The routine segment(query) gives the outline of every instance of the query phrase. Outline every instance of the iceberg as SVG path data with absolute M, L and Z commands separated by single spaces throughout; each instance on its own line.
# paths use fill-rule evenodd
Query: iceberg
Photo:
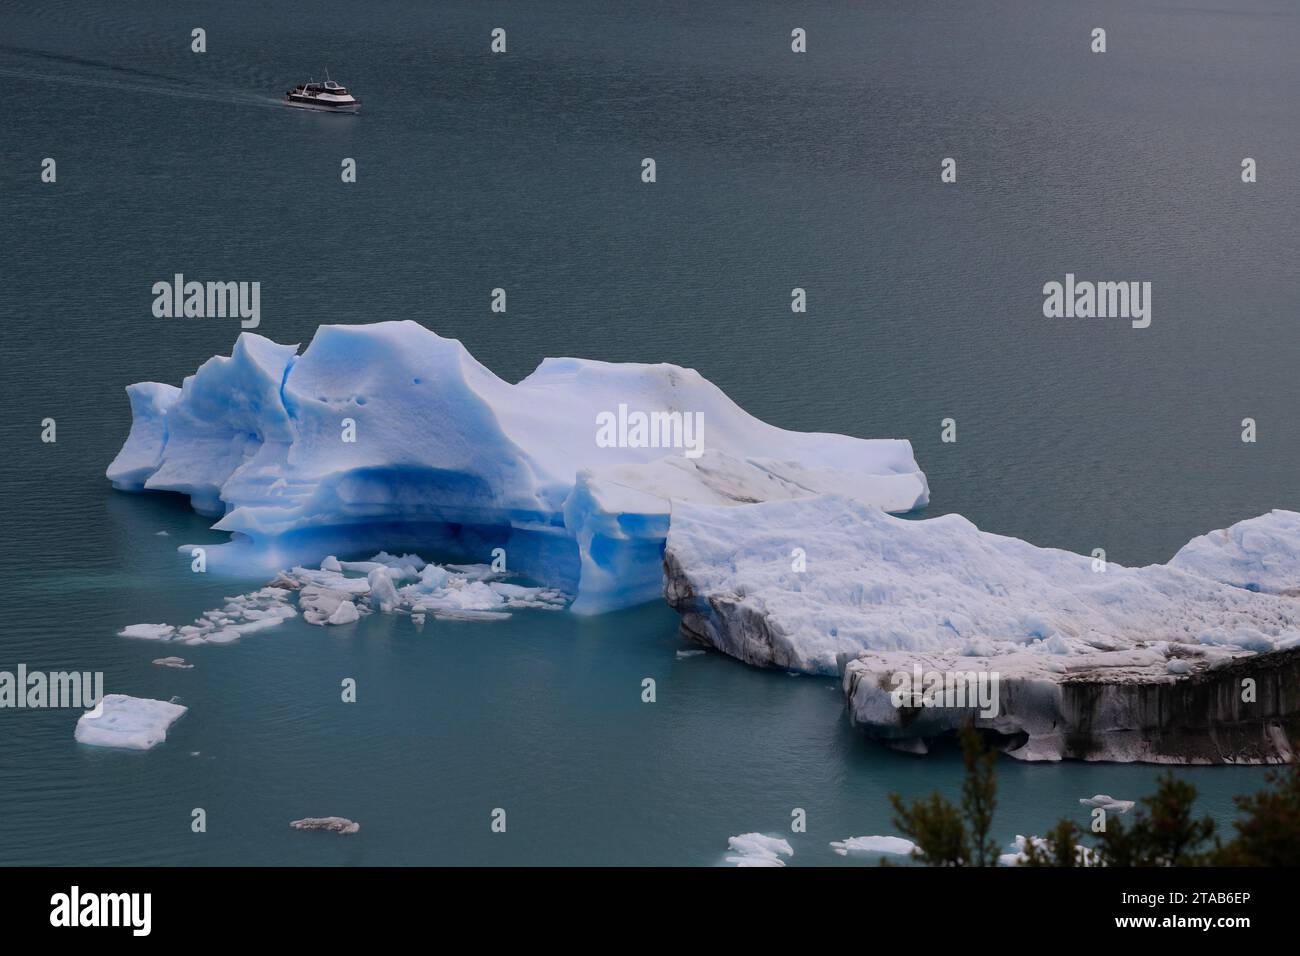
M 519 383 L 507 383 L 475 360 L 462 345 L 406 320 L 357 326 L 322 325 L 304 351 L 245 331 L 229 355 L 211 358 L 177 388 L 155 382 L 128 386 L 134 422 L 126 442 L 106 472 L 114 487 L 128 491 L 168 491 L 188 495 L 195 510 L 219 518 L 213 528 L 231 534 L 230 542 L 207 548 L 207 569 L 273 570 L 376 547 L 422 549 L 482 562 L 501 547 L 512 569 L 575 597 L 574 612 L 595 613 L 654 599 L 662 592 L 661 552 L 673 509 L 682 502 L 726 506 L 831 493 L 896 513 L 925 506 L 929 489 L 908 442 L 786 431 L 750 416 L 696 371 L 671 365 L 621 364 L 570 358 L 549 358 Z M 696 422 L 694 440 L 684 448 L 680 441 L 684 421 Z M 617 435 L 606 426 L 617 415 Z
M 910 856 L 917 848 L 913 842 L 901 837 L 886 835 L 850 837 L 842 841 L 831 841 L 830 846 L 839 856 L 882 854 L 902 856 Z
M 1079 804 L 1092 808 L 1100 808 L 1112 813 L 1125 814 L 1135 806 L 1135 801 L 1115 799 L 1105 794 L 1097 794 L 1090 798 L 1079 798 Z
M 973 715 L 976 725 L 1001 738 L 1010 755 L 1027 760 L 1084 759 L 1165 762 L 1276 762 L 1292 755 L 1285 728 L 1300 708 L 1300 600 L 1235 585 L 1222 562 L 1198 564 L 1209 576 L 1185 570 L 1186 561 L 1133 569 L 983 531 L 958 515 L 908 521 L 838 496 L 820 496 L 727 509 L 689 504 L 675 506 L 664 553 L 667 601 L 679 611 L 684 635 L 752 664 L 814 674 L 841 675 L 853 724 L 899 749 L 925 753 L 928 741 L 952 732 Z M 961 677 L 960 687 L 994 687 L 996 707 L 976 709 L 969 698 L 924 700 L 896 696 L 901 677 L 915 673 Z M 1295 512 L 1274 512 L 1251 521 L 1254 540 L 1292 526 Z M 1270 580 L 1287 581 L 1285 549 L 1270 556 Z M 1257 697 L 1246 703 L 1238 691 L 1244 678 L 1253 680 Z
M 80 743 L 100 747 L 139 750 L 150 749 L 165 740 L 169 726 L 188 711 L 185 706 L 163 701 L 139 698 L 118 694 L 109 694 L 102 699 L 102 712 L 97 716 L 87 713 L 78 718 L 74 737 Z
M 771 837 L 760 833 L 752 832 L 728 838 L 728 851 L 737 855 L 724 857 L 726 862 L 739 867 L 785 867 L 785 862 L 781 856 L 793 857 L 793 850 L 787 840 Z

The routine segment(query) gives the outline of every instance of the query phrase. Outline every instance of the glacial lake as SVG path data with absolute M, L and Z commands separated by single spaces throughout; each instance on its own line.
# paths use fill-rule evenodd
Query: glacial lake
M 265 580 L 193 575 L 177 544 L 222 539 L 178 497 L 114 493 L 102 475 L 130 427 L 125 384 L 180 380 L 236 340 L 238 320 L 154 319 L 150 286 L 173 276 L 261 282 L 261 335 L 305 344 L 319 324 L 410 318 L 454 338 L 502 377 L 515 381 L 552 354 L 693 366 L 755 416 L 786 428 L 910 439 L 932 486 L 929 516 L 958 511 L 985 529 L 1133 565 L 1165 561 L 1190 537 L 1275 508 L 1300 508 L 1300 381 L 1296 378 L 1300 10 L 1260 0 L 1217 12 L 1188 2 L 938 4 L 602 3 L 389 2 L 356 21 L 342 1 L 191 10 L 152 0 L 125 7 L 58 1 L 8 5 L 0 48 L 7 131 L 0 141 L 4 334 L 0 668 L 103 670 L 108 691 L 184 702 L 191 710 L 150 753 L 107 752 L 75 744 L 71 710 L 0 710 L 0 864 L 721 864 L 729 836 L 756 831 L 788 838 L 797 864 L 862 865 L 832 853 L 829 841 L 893 831 L 887 793 L 958 795 L 961 760 L 952 749 L 917 758 L 878 748 L 850 730 L 837 681 L 760 671 L 713 653 L 681 659 L 676 614 L 658 603 L 592 619 L 538 611 L 487 624 L 372 616 L 351 627 L 317 629 L 295 619 L 229 646 L 177 648 L 115 636 L 127 623 L 182 623 Z M 1086 825 L 1082 796 L 1150 794 L 1159 766 L 1023 763 L 1001 759 L 995 833 L 1003 845 L 1067 816 Z M 1043 318 L 1042 286 L 1066 276 L 1152 282 L 1152 323 Z M 355 118 L 287 110 L 279 97 L 325 67 L 364 102 Z M 1233 795 L 1262 785 L 1261 768 L 1178 768 L 1201 792 L 1198 809 L 1230 825 Z M 361 822 L 357 837 L 292 831 L 289 820 L 331 814 Z M 1089 54 L 1088 32 L 1106 26 L 1110 52 Z M 173 652 L 197 665 L 181 672 L 149 664 Z M 506 27 L 510 53 L 490 55 L 489 32 Z M 939 184 L 940 159 L 957 158 L 958 182 Z M 808 30 L 809 53 L 789 52 L 794 26 Z M 489 312 L 492 288 L 508 289 L 508 313 Z M 808 290 L 808 314 L 789 311 L 794 286 Z M 1258 160 L 1259 182 L 1239 181 L 1244 156 Z M 807 810 L 807 833 L 789 833 L 792 809 Z M 42 158 L 57 159 L 57 183 L 40 182 Z M 656 158 L 658 182 L 640 182 L 642 158 Z M 943 418 L 957 419 L 958 442 L 939 441 Z M 641 703 L 642 678 L 657 679 L 657 703 Z M 357 183 L 340 182 L 341 160 L 357 159 Z M 357 703 L 339 701 L 344 677 L 358 681 Z M 193 27 L 207 30 L 207 53 L 190 52 Z M 1244 417 L 1258 421 L 1258 442 L 1240 442 Z M 42 419 L 57 420 L 57 443 L 40 441 Z M 193 809 L 206 810 L 207 833 L 190 832 Z M 507 833 L 489 829 L 496 807 L 507 809 Z

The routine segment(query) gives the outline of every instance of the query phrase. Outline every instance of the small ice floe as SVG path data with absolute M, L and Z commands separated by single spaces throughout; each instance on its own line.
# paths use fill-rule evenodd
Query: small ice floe
M 1019 866 L 1026 862 L 1025 848 L 1030 842 L 1036 850 L 1042 852 L 1048 849 L 1047 842 L 1044 838 L 1037 836 L 1026 837 L 1022 835 L 1017 835 L 1014 842 L 1015 852 L 1000 855 L 997 862 L 1002 866 Z M 1095 851 L 1088 847 L 1080 845 L 1076 847 L 1076 858 L 1080 866 L 1089 866 L 1095 863 Z
M 169 536 L 169 532 L 164 530 L 155 533 L 156 536 Z
M 250 593 L 228 598 L 222 608 L 206 611 L 190 625 L 132 624 L 118 632 L 122 636 L 194 645 L 231 643 L 242 636 L 273 627 L 301 613 L 304 621 L 316 626 L 353 624 L 371 613 L 409 613 L 420 626 L 428 613 L 441 620 L 483 621 L 508 619 L 515 609 L 563 610 L 570 598 L 554 588 L 524 586 L 503 580 L 505 572 L 495 572 L 487 565 L 433 565 L 412 554 L 396 556 L 381 552 L 368 561 L 341 561 L 332 555 L 325 558 L 318 569 L 297 566 L 278 573 L 267 586 Z
M 194 665 L 186 662 L 184 658 L 175 656 L 169 656 L 152 660 L 152 665 L 166 668 L 179 669 L 193 669 Z
M 317 818 L 311 817 L 291 821 L 289 825 L 293 828 L 303 830 L 322 830 L 345 835 L 359 833 L 360 824 L 346 818 L 334 816 Z
M 676 650 L 676 659 L 683 660 L 703 655 L 707 652 L 703 650 L 697 649 L 691 649 L 687 650 Z
M 1014 842 L 1015 852 L 1000 855 L 998 859 L 999 866 L 1017 866 L 1025 862 L 1026 858 L 1024 850 L 1027 843 L 1031 841 L 1036 850 L 1045 850 L 1047 845 L 1045 839 L 1035 836 L 1027 838 L 1022 835 L 1017 835 Z
M 884 835 L 849 837 L 842 841 L 833 841 L 829 844 L 836 854 L 843 856 L 854 854 L 883 854 L 903 856 L 910 855 L 917 847 L 912 841 L 900 837 Z
M 786 865 L 781 855 L 793 857 L 793 850 L 786 840 L 767 836 L 760 833 L 748 833 L 728 838 L 728 850 L 736 855 L 730 855 L 725 858 L 726 862 L 739 867 L 778 867 Z
M 118 632 L 119 636 L 151 640 L 167 641 L 171 639 L 177 629 L 171 625 L 142 623 L 127 626 Z
M 505 581 L 506 573 L 493 571 L 488 565 L 435 565 L 409 553 L 397 557 L 382 551 L 367 561 L 342 561 L 332 555 L 325 558 L 318 569 L 297 566 L 279 574 L 271 585 L 298 593 L 298 607 L 307 623 L 320 626 L 350 624 L 374 612 L 410 614 L 416 626 L 422 625 L 429 614 L 440 620 L 482 621 L 507 619 L 515 609 L 563 610 L 569 598 L 553 588 L 529 587 Z
M 1080 798 L 1079 803 L 1085 806 L 1093 808 L 1101 808 L 1107 811 L 1122 814 L 1134 808 L 1135 802 L 1130 800 L 1119 800 L 1105 794 L 1097 794 L 1090 798 Z
M 170 702 L 139 698 L 118 694 L 104 696 L 99 716 L 89 712 L 79 717 L 75 731 L 75 739 L 81 743 L 94 746 L 138 750 L 147 750 L 164 741 L 170 725 L 187 711 L 187 707 Z
M 248 634 L 274 627 L 286 619 L 296 616 L 298 612 L 289 602 L 291 592 L 285 588 L 268 586 L 247 594 L 226 598 L 226 604 L 221 608 L 206 611 L 191 624 L 178 626 L 163 624 L 141 624 L 129 625 L 118 632 L 119 636 L 184 644 L 190 646 L 231 643 Z

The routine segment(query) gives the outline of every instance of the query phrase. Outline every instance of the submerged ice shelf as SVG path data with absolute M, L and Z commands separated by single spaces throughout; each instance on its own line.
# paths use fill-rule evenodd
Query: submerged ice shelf
M 900 673 L 997 675 L 999 712 L 975 716 L 977 725 L 1005 737 L 1012 755 L 1026 759 L 1082 758 L 1165 762 L 1274 761 L 1291 755 L 1286 728 L 1300 710 L 1300 515 L 1280 510 L 1195 540 L 1168 564 L 1133 569 L 1111 564 L 1101 572 L 1091 558 L 981 531 L 958 515 L 915 521 L 899 519 L 843 498 L 827 496 L 761 504 L 742 510 L 683 505 L 675 509 L 665 551 L 667 595 L 688 635 L 749 663 L 807 673 L 842 674 L 852 721 L 869 733 L 904 749 L 924 751 L 928 740 L 954 730 L 973 713 L 971 707 L 900 707 L 892 695 Z M 1237 691 L 1246 676 L 1255 682 L 1257 698 L 1246 704 Z M 803 571 L 791 561 L 796 548 L 806 556 Z
M 670 365 L 617 364 L 568 358 L 548 359 L 519 384 L 506 383 L 472 358 L 462 345 L 408 321 L 356 326 L 321 326 L 305 351 L 244 332 L 229 357 L 212 357 L 179 387 L 149 382 L 128 386 L 134 424 L 107 475 L 117 489 L 180 492 L 234 539 L 207 551 L 208 568 L 272 571 L 336 554 L 379 548 L 444 552 L 482 561 L 498 546 L 507 551 L 511 568 L 576 597 L 573 610 L 591 614 L 654 599 L 662 592 L 661 552 L 672 509 L 681 502 L 732 505 L 833 493 L 893 512 L 925 506 L 929 491 L 908 442 L 787 431 L 754 419 L 695 371 Z M 622 427 L 634 415 L 652 416 L 649 428 Z M 616 416 L 620 424 L 612 444 L 601 425 Z M 688 436 L 682 422 L 698 423 Z

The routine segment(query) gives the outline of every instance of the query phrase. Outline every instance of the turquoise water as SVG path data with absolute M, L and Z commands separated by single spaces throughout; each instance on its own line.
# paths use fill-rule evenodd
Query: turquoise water
M 911 438 L 933 488 L 932 515 L 957 510 L 987 529 L 1134 564 L 1165 560 L 1191 536 L 1276 507 L 1297 508 L 1296 216 L 1296 11 L 1262 1 L 1230 14 L 1170 3 L 865 5 L 517 3 L 377 3 L 361 22 L 332 1 L 192 11 L 164 4 L 6 4 L 0 75 L 8 88 L 0 161 L 4 336 L 0 668 L 104 670 L 109 691 L 184 701 L 192 710 L 150 754 L 105 753 L 76 745 L 70 711 L 0 711 L 0 863 L 719 863 L 731 834 L 786 831 L 798 864 L 840 864 L 828 841 L 891 831 L 886 793 L 957 792 L 957 754 L 912 758 L 879 749 L 849 730 L 836 682 L 758 671 L 715 655 L 677 660 L 676 615 L 658 604 L 591 620 L 537 612 L 490 625 L 372 617 L 352 627 L 319 630 L 295 620 L 231 646 L 182 649 L 194 671 L 157 670 L 148 662 L 174 649 L 113 636 L 125 623 L 182 622 L 261 582 L 193 576 L 174 546 L 218 537 L 178 499 L 113 493 L 102 475 L 130 425 L 123 385 L 150 378 L 174 383 L 235 340 L 235 321 L 153 319 L 151 285 L 172 275 L 263 282 L 261 332 L 279 341 L 307 341 L 318 324 L 409 317 L 456 338 L 501 376 L 517 380 L 547 354 L 693 365 L 756 416 L 789 428 Z M 1041 830 L 1062 814 L 1086 823 L 1078 797 L 1149 793 L 1159 767 L 1000 762 L 999 840 Z M 1054 324 L 1041 317 L 1041 285 L 1066 273 L 1154 282 L 1153 326 Z M 275 98 L 325 66 L 366 103 L 357 118 L 284 110 Z M 1230 796 L 1260 784 L 1257 768 L 1190 768 L 1204 811 L 1230 820 Z M 362 822 L 357 839 L 291 832 L 288 820 L 336 813 Z M 1109 29 L 1111 53 L 1089 56 L 1085 36 L 1099 22 Z M 1244 188 L 1236 176 L 1241 155 L 1260 160 L 1261 182 Z M 959 184 L 939 188 L 938 160 L 958 157 Z M 506 25 L 512 53 L 490 57 L 487 34 Z M 809 29 L 810 54 L 787 53 L 791 25 Z M 789 314 L 792 286 L 809 289 L 810 315 Z M 489 290 L 509 289 L 509 314 L 489 313 Z M 641 157 L 657 157 L 659 183 L 639 183 Z M 958 418 L 959 443 L 940 444 L 939 420 Z M 1238 441 L 1243 416 L 1261 422 L 1257 445 Z M 189 53 L 190 28 L 208 29 L 209 53 Z M 58 159 L 58 184 L 38 182 L 42 157 Z M 793 807 L 808 810 L 809 833 L 788 834 Z M 343 156 L 358 159 L 358 183 L 338 182 Z M 38 441 L 45 416 L 58 420 L 57 444 Z M 358 680 L 357 704 L 338 700 L 344 677 Z M 642 678 L 657 679 L 658 702 L 640 703 Z M 208 833 L 189 832 L 193 808 L 207 810 Z M 493 808 L 507 809 L 507 833 L 489 831 Z

